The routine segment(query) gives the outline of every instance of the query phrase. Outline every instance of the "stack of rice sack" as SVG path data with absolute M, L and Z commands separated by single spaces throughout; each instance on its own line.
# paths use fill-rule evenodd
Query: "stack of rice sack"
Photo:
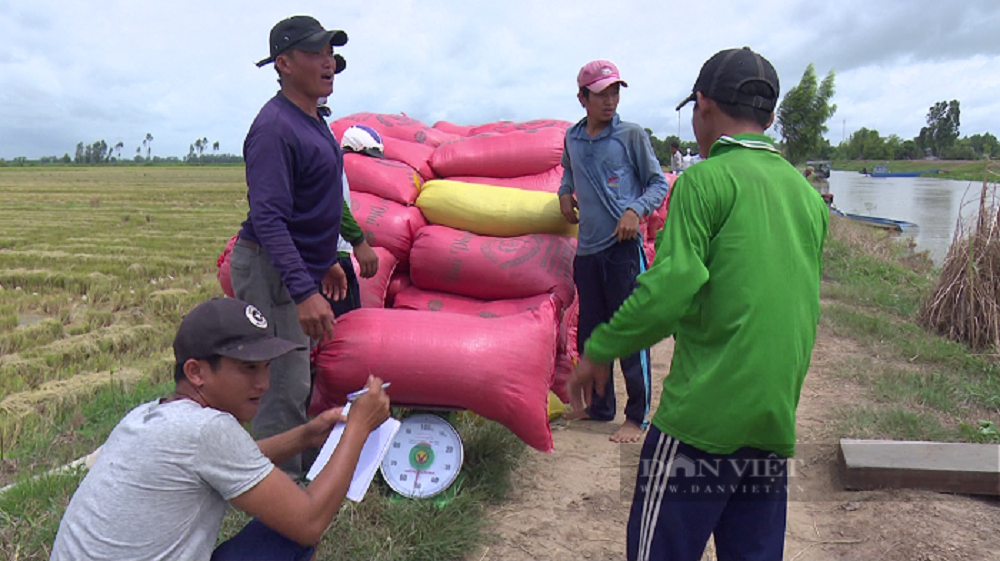
M 400 115 L 389 115 L 363 112 L 341 118 L 329 124 L 334 136 L 339 139 L 350 126 L 362 124 L 374 129 L 382 136 L 385 158 L 381 159 L 354 153 L 344 154 L 344 167 L 351 193 L 351 211 L 365 234 L 369 245 L 389 251 L 396 260 L 396 267 L 392 272 L 384 292 L 376 293 L 381 295 L 381 307 L 390 302 L 395 293 L 408 284 L 409 254 L 415 233 L 427 223 L 417 208 L 413 206 L 423 182 L 436 177 L 428 162 L 436 147 L 455 136 L 432 129 L 416 120 Z M 365 292 L 379 288 L 386 273 L 380 261 L 378 287 L 362 286 L 363 300 Z M 369 304 L 379 303 L 379 298 L 368 297 Z
M 322 346 L 317 356 L 317 376 L 312 407 L 313 412 L 341 402 L 373 373 L 393 383 L 391 394 L 397 404 L 463 407 L 505 425 L 529 445 L 546 452 L 552 448 L 547 411 L 549 389 L 553 382 L 563 308 L 573 301 L 572 261 L 575 253 L 575 231 L 559 214 L 557 195 L 565 123 L 549 121 L 526 124 L 502 123 L 466 129 L 429 128 L 407 118 L 359 113 L 332 123 L 336 135 L 359 122 L 378 130 L 385 144 L 386 161 L 347 154 L 345 163 L 357 219 L 375 247 L 387 230 L 369 225 L 391 215 L 417 210 L 421 218 L 406 221 L 413 238 L 390 246 L 399 261 L 384 309 L 361 309 L 339 319 L 334 340 Z M 410 173 L 392 177 L 363 172 L 359 169 L 390 164 Z M 370 204 L 388 207 L 376 212 L 365 211 L 368 197 L 354 195 L 359 191 L 379 197 Z M 392 159 L 394 154 L 408 154 L 406 162 Z
M 561 163 L 565 131 L 572 123 L 555 120 L 537 120 L 523 123 L 502 122 L 474 127 L 461 127 L 445 122 L 437 122 L 433 128 L 463 136 L 439 147 L 432 156 L 431 167 L 445 181 L 433 181 L 424 185 L 417 203 L 430 223 L 444 225 L 457 230 L 494 238 L 499 247 L 511 252 L 518 236 L 540 236 L 567 254 L 565 282 L 558 285 L 554 292 L 563 311 L 576 297 L 572 280 L 572 259 L 575 252 L 575 227 L 568 224 L 560 214 L 557 194 L 563 171 Z M 567 353 L 566 328 L 557 330 L 557 357 L 554 377 L 550 386 L 563 401 L 567 401 L 565 383 L 573 369 Z M 450 294 L 467 290 L 447 287 L 439 280 L 434 290 Z M 479 294 L 478 299 L 512 298 L 514 294 Z M 533 289 L 526 284 L 521 295 Z M 500 238 L 510 239 L 506 245 Z
M 315 354 L 317 374 L 310 411 L 314 413 L 344 402 L 346 394 L 361 387 L 371 374 L 392 382 L 391 395 L 396 404 L 465 408 L 505 425 L 526 443 L 544 452 L 553 448 L 547 413 L 550 387 L 567 402 L 563 389 L 574 364 L 577 305 L 572 273 L 577 231 L 562 218 L 556 193 L 562 177 L 561 158 L 565 131 L 571 124 L 563 121 L 503 122 L 468 128 L 439 121 L 432 128 L 404 116 L 361 113 L 335 120 L 330 127 L 337 138 L 355 123 L 370 126 L 382 135 L 386 159 L 346 153 L 345 169 L 351 191 L 351 209 L 369 242 L 380 254 L 380 270 L 374 279 L 361 279 L 363 308 L 339 318 L 333 340 L 323 343 Z
M 565 131 L 573 123 L 557 120 L 535 120 L 520 123 L 506 121 L 472 127 L 463 127 L 443 121 L 434 124 L 433 129 L 459 136 L 460 140 L 450 142 L 436 150 L 430 164 L 439 177 L 458 181 L 554 193 L 558 191 L 562 176 L 561 160 Z

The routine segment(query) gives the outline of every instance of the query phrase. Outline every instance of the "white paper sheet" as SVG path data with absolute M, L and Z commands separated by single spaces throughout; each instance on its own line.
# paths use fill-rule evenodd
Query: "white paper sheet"
M 400 426 L 400 422 L 390 416 L 382 425 L 370 433 L 360 454 L 358 464 L 346 495 L 348 499 L 357 502 L 361 501 L 370 485 L 379 466 Z M 345 423 L 337 423 L 321 449 L 314 463 L 306 476 L 310 481 L 314 480 L 329 460 L 341 438 L 345 427 Z M 344 414 L 348 414 L 351 403 L 344 407 Z

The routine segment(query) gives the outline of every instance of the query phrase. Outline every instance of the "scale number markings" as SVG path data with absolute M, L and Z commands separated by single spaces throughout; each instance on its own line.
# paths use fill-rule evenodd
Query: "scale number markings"
M 405 419 L 381 464 L 383 476 L 391 488 L 404 496 L 412 498 L 423 498 L 432 497 L 449 488 L 454 482 L 462 466 L 464 453 L 459 433 L 446 420 L 435 415 L 419 414 Z

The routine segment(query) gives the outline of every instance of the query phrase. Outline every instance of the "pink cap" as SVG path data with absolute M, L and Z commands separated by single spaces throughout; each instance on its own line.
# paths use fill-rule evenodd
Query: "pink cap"
M 596 60 L 590 62 L 583 66 L 579 72 L 577 80 L 579 87 L 586 87 L 591 91 L 597 93 L 602 91 L 614 83 L 621 83 L 624 88 L 628 86 L 626 82 L 621 79 L 618 69 L 613 62 L 605 60 Z

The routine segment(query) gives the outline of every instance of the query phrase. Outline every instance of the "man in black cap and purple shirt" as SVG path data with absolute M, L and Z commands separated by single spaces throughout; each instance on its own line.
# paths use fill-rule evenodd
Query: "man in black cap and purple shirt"
M 256 438 L 270 437 L 305 423 L 311 384 L 308 342 L 332 337 L 334 314 L 324 294 L 338 301 L 347 293 L 347 278 L 338 260 L 337 245 L 343 206 L 343 155 L 317 104 L 332 93 L 334 76 L 346 68 L 346 60 L 332 49 L 348 43 L 345 31 L 324 29 L 316 19 L 308 16 L 294 16 L 278 22 L 270 32 L 270 55 L 256 65 L 274 64 L 281 90 L 263 106 L 250 128 L 244 144 L 249 211 L 230 259 L 234 295 L 258 307 L 271 321 L 272 334 L 299 344 L 301 348 L 273 362 L 271 388 L 251 426 Z M 300 478 L 305 472 L 301 456 L 293 456 L 279 466 L 294 478 Z
M 642 447 L 627 534 L 628 561 L 698 561 L 713 535 L 719 560 L 769 561 L 783 558 L 790 456 L 796 451 L 795 418 L 802 384 L 808 370 L 820 311 L 821 255 L 830 214 L 821 197 L 763 134 L 773 121 L 780 91 L 777 72 L 766 59 L 748 48 L 720 51 L 704 64 L 691 93 L 676 109 L 693 100 L 692 126 L 704 160 L 681 173 L 674 186 L 665 225 L 657 236 L 656 261 L 608 323 L 595 327 L 569 384 L 587 396 L 591 388 L 601 388 L 608 378 L 607 363 L 673 335 L 676 345 L 669 375 L 664 379 L 660 402 Z
M 271 360 L 303 347 L 272 335 L 268 318 L 254 306 L 233 298 L 216 298 L 198 305 L 184 317 L 175 337 L 175 390 L 171 397 L 143 404 L 129 412 L 110 434 L 95 463 L 74 494 L 60 524 L 51 555 L 52 560 L 104 559 L 267 560 L 307 561 L 344 499 L 368 434 L 388 418 L 390 402 L 378 378 L 369 379 L 368 392 L 352 404 L 343 436 L 332 456 L 308 488 L 302 489 L 273 464 L 324 442 L 335 422 L 344 420 L 340 408 L 331 409 L 293 430 L 255 442 L 240 424 L 251 421 L 269 387 Z M 255 517 L 239 534 L 214 549 L 227 502 Z

